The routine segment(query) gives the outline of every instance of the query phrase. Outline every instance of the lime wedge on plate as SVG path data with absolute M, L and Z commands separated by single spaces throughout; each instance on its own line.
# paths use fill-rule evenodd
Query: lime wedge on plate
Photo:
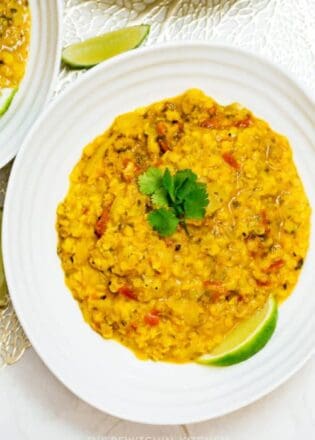
M 86 68 L 91 67 L 107 59 L 126 51 L 136 48 L 144 41 L 150 30 L 150 25 L 137 25 L 139 26 L 128 27 L 91 38 L 82 42 L 70 45 L 63 50 L 62 57 L 63 62 L 73 68 Z
M 223 342 L 216 347 L 210 354 L 203 355 L 196 361 L 202 364 L 220 366 L 229 366 L 243 361 L 251 357 L 264 347 L 272 335 L 276 327 L 278 312 L 276 300 L 271 296 L 264 307 L 248 319 L 241 323 L 227 335 Z
M 0 117 L 7 111 L 10 106 L 15 94 L 16 94 L 17 90 L 17 88 L 0 88 Z
M 1 236 L 2 216 L 2 208 L 0 208 L 0 307 L 5 306 L 7 303 L 7 287 L 4 272 L 2 254 L 2 243 Z

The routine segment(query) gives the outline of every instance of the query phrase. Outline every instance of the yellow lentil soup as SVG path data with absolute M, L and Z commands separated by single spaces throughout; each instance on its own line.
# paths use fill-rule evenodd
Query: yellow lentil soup
M 17 88 L 24 75 L 28 54 L 30 35 L 30 14 L 27 0 L 0 0 L 0 88 Z
M 165 100 L 117 117 L 112 126 L 84 149 L 83 155 L 71 174 L 69 192 L 57 211 L 58 249 L 67 284 L 80 307 L 86 322 L 105 338 L 115 339 L 133 350 L 140 358 L 187 363 L 212 350 L 230 331 L 264 305 L 271 293 L 280 303 L 290 294 L 298 279 L 308 247 L 310 228 L 310 207 L 292 158 L 292 153 L 287 139 L 270 128 L 268 124 L 237 104 L 222 106 L 198 90 L 189 90 L 181 96 Z M 184 169 L 191 169 L 206 186 L 209 200 L 205 217 L 200 220 L 187 220 L 189 235 L 181 227 L 168 237 L 162 237 L 150 226 L 147 216 L 152 208 L 150 198 L 139 191 L 139 178 L 150 166 L 174 172 Z

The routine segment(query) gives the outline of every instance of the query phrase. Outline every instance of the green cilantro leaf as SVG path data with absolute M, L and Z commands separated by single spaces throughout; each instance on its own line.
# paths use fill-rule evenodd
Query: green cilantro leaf
M 184 201 L 186 197 L 188 197 L 190 192 L 195 188 L 196 184 L 197 176 L 190 170 L 182 170 L 178 172 L 177 172 L 174 179 L 175 180 L 176 194 L 176 198 L 180 201 Z
M 177 189 L 176 190 L 176 198 L 179 200 L 177 201 L 183 202 L 189 195 L 194 189 L 196 185 L 197 184 L 193 182 L 189 179 L 185 179 L 187 180 L 184 180 L 180 187 Z
M 151 197 L 152 204 L 156 207 L 167 207 L 169 206 L 168 193 L 165 189 L 164 187 L 161 187 L 157 189 Z
M 176 216 L 172 210 L 163 208 L 151 211 L 148 215 L 148 220 L 153 229 L 159 233 L 160 235 L 164 237 L 172 235 L 175 232 L 179 222 L 179 220 Z
M 172 202 L 175 202 L 175 188 L 174 179 L 173 175 L 172 177 L 168 168 L 166 168 L 163 175 L 162 182 L 165 189 L 167 191 Z
M 162 177 L 163 175 L 161 170 L 157 168 L 151 167 L 149 169 L 138 178 L 139 187 L 141 192 L 146 195 L 152 195 L 157 189 L 161 187 L 162 183 Z
M 199 220 L 204 218 L 207 206 L 209 202 L 205 184 L 200 183 L 196 183 L 195 186 L 185 199 L 184 204 L 185 218 L 190 219 L 194 219 Z
M 185 169 L 177 172 L 176 173 L 174 177 L 175 187 L 176 189 L 176 193 L 180 190 L 182 186 L 187 180 L 191 182 L 191 183 L 195 183 L 197 179 L 197 175 L 194 173 L 189 169 Z
M 189 232 L 187 228 L 186 219 L 202 220 L 205 216 L 206 208 L 209 202 L 206 186 L 205 184 L 197 181 L 197 175 L 189 169 L 179 170 L 173 177 L 167 167 L 163 173 L 160 169 L 154 168 L 149 168 L 144 174 L 139 177 L 139 189 L 143 194 L 150 195 L 152 204 L 156 209 L 149 213 L 148 220 L 153 229 L 157 231 L 160 235 L 165 237 L 174 233 L 179 223 L 184 229 L 188 236 Z

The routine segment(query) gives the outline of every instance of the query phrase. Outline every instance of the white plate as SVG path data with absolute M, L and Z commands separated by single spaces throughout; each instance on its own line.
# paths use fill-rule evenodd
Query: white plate
M 85 401 L 104 411 L 129 420 L 157 424 L 176 424 L 200 421 L 222 415 L 248 404 L 268 393 L 294 373 L 310 357 L 315 345 L 314 317 L 315 309 L 314 235 L 298 286 L 293 294 L 280 310 L 280 319 L 274 336 L 264 349 L 246 362 L 227 368 L 209 368 L 193 364 L 180 365 L 139 361 L 129 350 L 112 341 L 105 341 L 84 322 L 78 306 L 65 286 L 62 271 L 56 253 L 55 213 L 58 202 L 65 196 L 68 186 L 68 175 L 80 157 L 83 146 L 106 129 L 116 115 L 160 99 L 178 94 L 191 87 L 198 87 L 221 102 L 239 101 L 270 122 L 274 128 L 287 135 L 292 143 L 297 164 L 311 202 L 315 207 L 314 105 L 307 97 L 285 74 L 263 60 L 235 49 L 198 43 L 186 43 L 169 45 L 130 52 L 93 69 L 60 96 L 36 123 L 17 157 L 9 184 L 5 207 L 3 231 L 3 247 L 6 273 L 13 303 L 23 326 L 33 345 L 50 370 L 71 390 Z
M 6 114 L 0 118 L 0 168 L 7 164 L 15 155 L 23 142 L 28 131 L 34 122 L 53 91 L 53 86 L 58 73 L 60 63 L 61 41 L 61 25 L 62 21 L 61 12 L 61 0 L 29 0 L 31 15 L 31 33 L 30 50 L 25 77 L 22 82 L 10 108 Z

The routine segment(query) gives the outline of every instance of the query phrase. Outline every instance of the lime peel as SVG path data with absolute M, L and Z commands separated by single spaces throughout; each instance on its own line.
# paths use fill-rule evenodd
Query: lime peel
M 223 342 L 212 351 L 212 353 L 203 355 L 197 359 L 198 363 L 217 366 L 229 366 L 243 361 L 251 357 L 263 348 L 268 342 L 275 330 L 278 316 L 278 309 L 276 300 L 271 296 L 264 307 L 258 311 L 246 321 L 240 323 L 231 333 L 227 335 Z
M 129 50 L 134 49 L 140 46 L 149 33 L 150 29 L 150 25 L 141 25 L 124 28 L 91 38 L 81 42 L 70 45 L 63 50 L 62 57 L 62 61 L 69 66 L 73 68 L 86 68 L 91 67 L 114 56 Z
M 17 88 L 1 88 L 0 91 L 0 117 L 4 115 L 7 111 L 8 110 L 17 91 Z

